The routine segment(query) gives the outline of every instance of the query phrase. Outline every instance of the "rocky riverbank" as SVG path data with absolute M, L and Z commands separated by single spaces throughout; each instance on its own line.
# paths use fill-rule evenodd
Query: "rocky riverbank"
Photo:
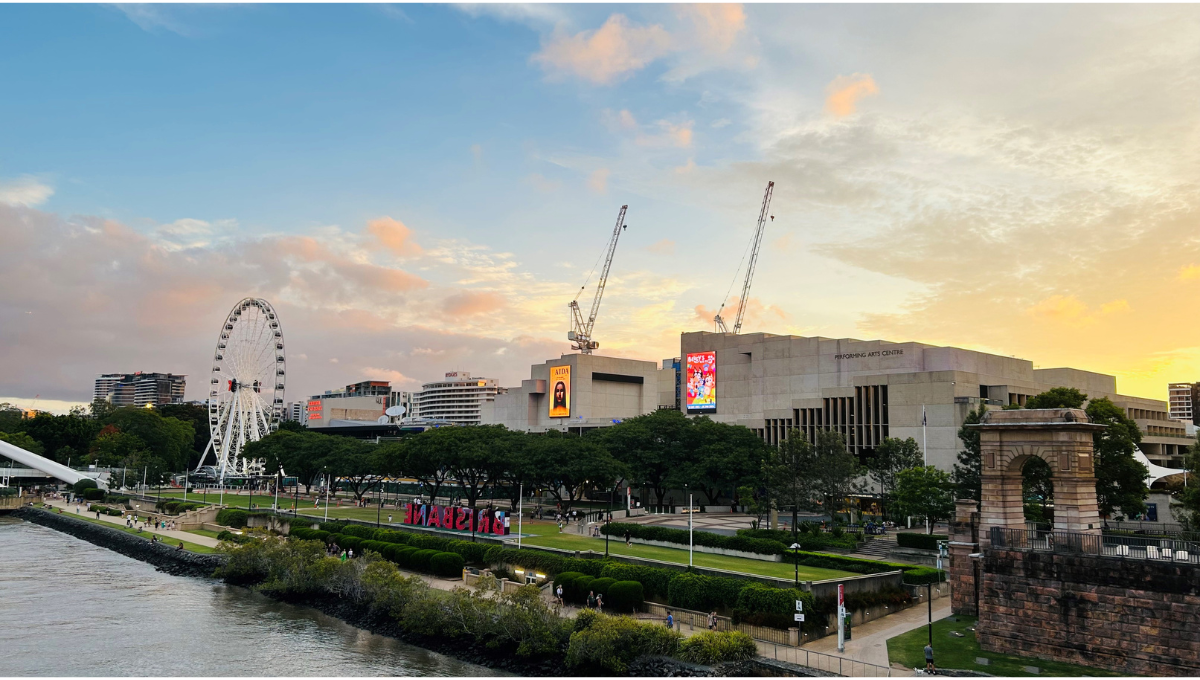
M 148 540 L 119 530 L 85 521 L 69 515 L 31 507 L 24 507 L 12 512 L 12 516 L 62 532 L 88 542 L 153 565 L 160 571 L 179 576 L 212 577 L 214 570 L 224 563 L 224 555 L 191 553 L 162 543 L 152 543 Z

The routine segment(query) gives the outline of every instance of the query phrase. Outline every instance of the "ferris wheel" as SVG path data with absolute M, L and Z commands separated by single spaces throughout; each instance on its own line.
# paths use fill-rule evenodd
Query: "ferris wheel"
M 270 303 L 260 298 L 245 298 L 233 307 L 223 324 L 215 350 L 210 382 L 209 403 L 210 442 L 200 463 L 207 459 L 208 448 L 214 452 L 217 471 L 221 480 L 230 475 L 262 474 L 263 461 L 243 459 L 242 450 L 247 443 L 261 439 L 271 432 L 282 415 L 284 407 L 285 367 L 284 340 L 277 315 Z

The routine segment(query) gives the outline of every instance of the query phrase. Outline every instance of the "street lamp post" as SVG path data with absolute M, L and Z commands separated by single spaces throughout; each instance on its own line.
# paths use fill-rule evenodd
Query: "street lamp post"
M 932 647 L 933 638 L 932 633 L 932 583 L 927 584 L 928 592 L 928 622 L 927 626 L 928 630 L 928 644 Z
M 689 553 L 689 568 L 693 567 L 693 502 L 692 500 L 693 496 L 687 483 L 684 488 L 689 490 L 688 497 L 689 501 L 688 510 Z
M 521 549 L 523 518 L 523 482 L 521 482 L 519 487 L 518 508 L 518 549 Z
M 794 543 L 789 547 L 794 551 L 795 574 L 795 586 L 798 590 L 799 587 L 798 574 L 798 552 L 801 547 L 799 543 Z
M 328 523 L 329 496 L 329 492 L 330 484 L 329 476 L 327 472 L 327 468 L 323 468 L 324 472 L 326 489 L 326 502 L 324 516 L 324 521 Z
M 608 512 L 605 519 L 605 545 L 606 543 L 605 557 L 608 558 L 609 554 L 609 533 L 607 529 L 610 522 L 612 507 L 612 497 L 616 491 L 616 487 L 614 486 L 609 496 Z

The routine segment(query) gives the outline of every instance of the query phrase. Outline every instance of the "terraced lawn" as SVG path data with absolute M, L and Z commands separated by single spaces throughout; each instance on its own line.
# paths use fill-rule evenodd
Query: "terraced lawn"
M 1031 676 L 1077 677 L 1086 676 L 1116 676 L 1120 674 L 1067 663 L 1020 657 L 982 651 L 973 630 L 977 622 L 977 618 L 955 615 L 933 622 L 933 638 L 934 658 L 938 669 L 949 669 L 978 671 L 1002 677 Z M 889 662 L 901 664 L 908 668 L 925 668 L 923 648 L 929 639 L 928 628 L 923 626 L 887 640 Z M 1038 673 L 1027 672 L 1024 667 L 1037 667 Z M 987 665 L 976 663 L 977 658 L 988 659 Z M 963 637 L 955 636 L 954 632 L 961 633 Z
M 151 534 L 144 532 L 139 534 L 135 529 L 87 516 L 83 514 L 75 515 L 70 515 L 64 512 L 64 515 L 131 534 L 147 540 Z M 183 541 L 185 550 L 196 553 L 208 554 L 217 552 L 216 549 L 185 541 Z M 167 538 L 166 541 L 172 545 L 177 545 L 176 539 Z
M 693 563 L 697 566 L 715 569 L 790 579 L 795 577 L 795 566 L 787 563 L 765 561 L 717 554 L 694 552 Z M 686 548 L 678 549 L 635 544 L 627 548 L 622 539 L 611 539 L 609 546 L 609 554 L 651 559 L 688 565 L 688 552 Z M 522 539 L 522 544 L 542 546 L 570 550 L 592 550 L 604 553 L 604 539 L 565 533 L 546 534 Z M 799 566 L 800 581 L 834 579 L 858 574 L 837 570 Z

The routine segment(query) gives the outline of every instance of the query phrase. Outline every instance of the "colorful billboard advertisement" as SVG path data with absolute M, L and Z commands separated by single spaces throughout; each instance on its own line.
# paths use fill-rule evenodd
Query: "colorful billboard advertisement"
M 570 418 L 571 378 L 571 368 L 568 364 L 564 366 L 554 366 L 550 367 L 548 386 L 550 395 L 549 404 L 549 418 Z
M 690 413 L 710 413 L 716 411 L 717 398 L 716 356 L 714 351 L 689 353 L 686 357 L 686 411 Z

